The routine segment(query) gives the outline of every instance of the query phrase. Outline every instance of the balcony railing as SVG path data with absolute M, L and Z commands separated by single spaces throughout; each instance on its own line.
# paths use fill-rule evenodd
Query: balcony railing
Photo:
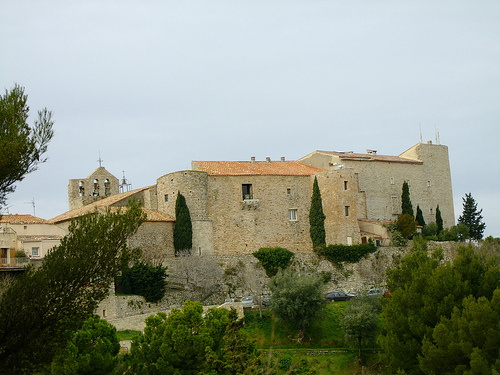
M 9 259 L 7 258 L 0 258 L 0 267 L 6 267 L 19 268 L 24 267 L 28 265 L 28 258 L 24 257 L 13 257 Z

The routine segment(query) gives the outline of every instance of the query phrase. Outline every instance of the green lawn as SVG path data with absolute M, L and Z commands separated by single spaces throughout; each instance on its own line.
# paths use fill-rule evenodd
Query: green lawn
M 309 331 L 301 342 L 294 340 L 299 330 L 286 330 L 281 324 L 275 323 L 268 311 L 264 311 L 262 319 L 259 316 L 259 312 L 255 310 L 245 311 L 245 326 L 244 331 L 257 340 L 258 345 L 264 349 L 273 347 L 282 349 L 299 348 L 341 348 L 346 346 L 343 338 L 344 334 L 340 328 L 340 314 L 348 302 L 338 302 L 327 304 L 322 316 L 313 322 Z
M 322 316 L 313 323 L 309 332 L 300 343 L 295 340 L 298 330 L 287 330 L 278 323 L 274 322 L 268 311 L 264 311 L 262 320 L 257 310 L 245 311 L 245 325 L 244 330 L 250 337 L 254 338 L 262 351 L 265 365 L 264 374 L 313 374 L 317 375 L 336 374 L 344 375 L 353 374 L 361 374 L 362 368 L 357 359 L 357 350 L 350 348 L 344 340 L 344 334 L 340 327 L 341 312 L 347 306 L 348 302 L 337 302 L 335 303 L 328 303 Z M 378 363 L 378 352 L 365 352 L 363 356 L 365 363 L 365 375 L 384 374 Z

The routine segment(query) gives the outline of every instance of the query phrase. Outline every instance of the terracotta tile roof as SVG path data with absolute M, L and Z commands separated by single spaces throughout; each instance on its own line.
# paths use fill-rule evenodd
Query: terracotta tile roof
M 127 192 L 114 195 L 92 203 L 83 207 L 66 212 L 47 221 L 49 223 L 58 223 L 70 220 L 74 218 L 82 216 L 86 214 L 92 213 L 98 210 L 105 210 L 113 205 L 134 195 L 150 188 L 151 187 L 145 187 L 143 188 L 137 189 Z M 174 219 L 167 215 L 162 213 L 144 209 L 147 215 L 147 221 L 174 221 Z M 119 209 L 115 207 L 113 210 Z
M 43 219 L 27 214 L 22 215 L 20 214 L 16 214 L 10 215 L 2 215 L 0 218 L 0 223 L 19 224 L 40 224 L 47 223 L 47 221 Z
M 64 237 L 60 235 L 18 235 L 17 238 L 21 241 L 33 241 L 52 240 L 60 240 Z
M 422 164 L 422 161 L 413 159 L 403 158 L 399 156 L 382 155 L 372 154 L 364 154 L 348 152 L 326 151 L 322 151 L 319 150 L 316 152 L 320 153 L 332 155 L 337 156 L 342 160 L 365 161 L 393 162 L 398 163 L 418 164 Z
M 307 176 L 316 174 L 325 170 L 306 165 L 296 161 L 257 161 L 253 162 L 249 161 L 193 161 L 192 166 L 193 170 L 205 172 L 212 176 L 254 176 L 263 175 L 286 176 Z

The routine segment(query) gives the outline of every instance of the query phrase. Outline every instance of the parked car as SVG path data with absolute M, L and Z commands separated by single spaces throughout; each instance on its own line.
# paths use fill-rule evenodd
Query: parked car
M 360 295 L 360 292 L 356 290 L 351 290 L 353 291 L 348 291 L 346 294 L 351 297 L 351 298 L 356 297 Z
M 242 296 L 241 301 L 243 305 L 243 308 L 251 308 L 256 304 L 254 300 L 253 296 L 245 296 L 247 297 L 243 297 Z
M 329 292 L 325 297 L 327 301 L 335 302 L 338 301 L 346 301 L 352 298 L 352 297 L 347 294 L 343 292 L 337 291 L 333 291 L 335 292 Z
M 272 296 L 264 296 L 262 300 L 262 305 L 264 306 L 268 306 L 272 298 Z
M 235 298 L 226 298 L 225 301 L 225 303 L 235 302 L 236 301 Z
M 383 295 L 383 290 L 378 288 L 373 288 L 369 290 L 368 289 L 367 296 L 371 296 L 378 297 Z

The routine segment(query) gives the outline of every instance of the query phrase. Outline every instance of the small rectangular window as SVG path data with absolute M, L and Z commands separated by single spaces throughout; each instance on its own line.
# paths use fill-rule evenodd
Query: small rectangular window
M 427 186 L 430 187 L 431 185 L 431 181 L 427 181 Z
M 348 190 L 348 181 L 344 181 L 344 190 Z
M 39 255 L 39 247 L 32 247 L 31 252 L 32 256 L 34 257 L 38 257 Z
M 287 188 L 287 194 L 291 194 L 291 188 Z
M 168 202 L 169 198 L 168 194 L 165 194 L 164 198 L 165 202 Z
M 350 206 L 345 206 L 345 215 L 346 217 L 349 216 Z
M 297 209 L 290 209 L 289 212 L 289 220 L 292 221 L 297 221 Z
M 242 184 L 242 192 L 243 200 L 253 199 L 253 193 L 252 184 Z
M 394 177 L 390 177 L 390 184 L 393 185 L 394 185 Z
M 347 245 L 351 246 L 353 243 L 352 237 L 350 236 L 348 236 L 347 239 Z

